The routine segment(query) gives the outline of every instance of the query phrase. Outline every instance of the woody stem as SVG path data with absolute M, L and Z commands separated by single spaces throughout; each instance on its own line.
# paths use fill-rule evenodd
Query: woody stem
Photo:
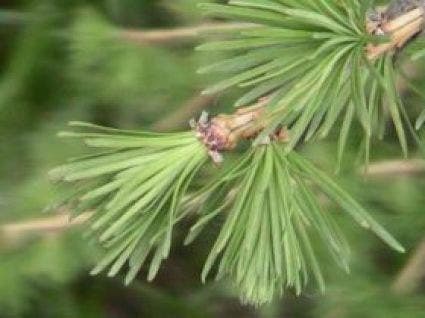
M 388 21 L 384 21 L 380 27 L 381 31 L 386 35 L 390 36 L 390 42 L 377 45 L 373 45 L 371 44 L 367 46 L 367 56 L 369 60 L 373 60 L 383 55 L 384 54 L 393 50 L 402 48 L 406 43 L 423 30 L 425 23 L 425 13 L 423 8 L 416 8 L 400 16 Z

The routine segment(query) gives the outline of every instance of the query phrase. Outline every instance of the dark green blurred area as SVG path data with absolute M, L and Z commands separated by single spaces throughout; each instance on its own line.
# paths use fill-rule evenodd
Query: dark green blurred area
M 166 119 L 186 105 L 213 79 L 196 75 L 196 69 L 215 58 L 194 51 L 192 42 L 161 46 L 142 45 L 120 38 L 120 30 L 168 28 L 200 24 L 203 17 L 196 7 L 197 0 L 42 0 L 28 1 L 1 1 L 0 10 L 0 223 L 5 224 L 49 217 L 42 211 L 57 198 L 59 190 L 47 178 L 47 170 L 84 151 L 79 146 L 56 138 L 57 131 L 64 129 L 69 120 L 81 120 L 119 127 L 147 129 Z M 96 250 L 84 239 L 82 230 L 77 227 L 65 232 L 47 231 L 14 236 L 4 235 L 0 238 L 0 317 L 285 317 L 302 318 L 313 317 L 336 318 L 425 317 L 424 281 L 417 282 L 418 288 L 409 293 L 397 294 L 392 286 L 425 234 L 425 176 L 421 175 L 362 179 L 355 173 L 361 160 L 357 160 L 358 136 L 352 136 L 351 148 L 346 158 L 346 168 L 339 180 L 409 249 L 407 255 L 398 255 L 336 211 L 332 211 L 345 231 L 353 247 L 351 275 L 347 275 L 329 262 L 325 252 L 321 258 L 328 282 L 326 295 L 319 295 L 311 287 L 311 292 L 297 298 L 289 291 L 285 298 L 265 308 L 258 309 L 241 306 L 230 286 L 215 283 L 201 284 L 199 277 L 203 262 L 221 224 L 217 222 L 199 241 L 185 249 L 181 239 L 190 224 L 183 224 L 177 232 L 172 256 L 163 266 L 157 279 L 151 284 L 146 283 L 144 271 L 130 287 L 124 287 L 120 279 L 109 279 L 102 276 L 90 277 L 88 273 L 96 258 Z M 305 154 L 332 173 L 337 145 L 330 139 L 304 148 Z M 387 139 L 374 145 L 373 158 L 377 160 L 400 158 L 396 137 L 391 133 Z M 230 93 L 217 98 L 209 107 L 212 113 L 232 110 Z M 405 97 L 414 117 L 423 106 L 415 96 L 407 93 Z M 414 81 L 423 90 L 425 86 L 423 64 Z M 170 124 L 172 129 L 187 129 Z M 201 108 L 192 115 L 198 117 Z

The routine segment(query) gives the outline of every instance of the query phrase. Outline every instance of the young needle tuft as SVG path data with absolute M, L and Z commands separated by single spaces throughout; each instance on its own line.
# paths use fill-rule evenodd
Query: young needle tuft
M 184 214 L 180 207 L 192 179 L 208 158 L 206 149 L 193 132 L 167 134 L 117 130 L 74 121 L 71 126 L 85 130 L 81 132 L 64 132 L 59 136 L 79 138 L 88 146 L 102 151 L 90 156 L 72 161 L 51 171 L 50 176 L 55 179 L 74 183 L 77 189 L 76 194 L 67 200 L 76 213 L 89 210 L 94 212 L 90 222 L 91 233 L 106 253 L 104 257 L 93 270 L 93 275 L 109 268 L 108 275 L 114 277 L 127 262 L 129 268 L 125 281 L 128 284 L 134 279 L 148 256 L 152 254 L 151 263 L 147 279 L 152 280 L 157 273 L 162 260 L 168 257 L 170 251 L 173 227 Z
M 326 247 L 335 262 L 348 272 L 350 250 L 341 231 L 330 213 L 323 210 L 317 198 L 316 188 L 364 227 L 369 229 L 395 250 L 402 252 L 404 248 L 353 199 L 330 178 L 305 159 L 293 152 L 287 154 L 283 145 L 274 141 L 269 144 L 258 147 L 248 153 L 240 163 L 226 171 L 226 178 L 221 177 L 207 186 L 195 200 L 208 203 L 204 208 L 197 223 L 192 228 L 188 237 L 188 243 L 195 239 L 214 217 L 226 210 L 227 216 L 216 241 L 206 261 L 202 274 L 203 281 L 218 262 L 216 278 L 230 280 L 240 295 L 243 302 L 258 306 L 271 301 L 280 296 L 290 287 L 299 295 L 312 277 L 323 293 L 325 284 L 311 235 L 316 235 Z

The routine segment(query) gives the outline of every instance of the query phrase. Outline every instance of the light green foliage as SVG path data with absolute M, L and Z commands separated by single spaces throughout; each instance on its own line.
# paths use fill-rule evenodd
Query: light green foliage
M 94 211 L 90 227 L 97 240 L 106 250 L 105 256 L 91 273 L 96 274 L 110 266 L 108 276 L 115 276 L 128 260 L 130 268 L 125 283 L 130 283 L 135 277 L 151 251 L 155 250 L 147 279 L 152 280 L 156 275 L 162 260 L 168 257 L 171 246 L 173 225 L 183 216 L 179 206 L 193 178 L 208 156 L 205 148 L 196 138 L 193 132 L 168 134 L 124 131 L 106 128 L 89 124 L 74 122 L 71 126 L 89 129 L 89 132 L 63 132 L 60 136 L 81 138 L 88 146 L 100 149 L 99 153 L 75 160 L 51 171 L 51 178 L 76 183 L 76 194 L 65 201 L 70 203 L 74 212 Z
M 260 147 L 248 153 L 241 163 L 226 171 L 225 176 L 206 186 L 205 192 L 194 199 L 205 203 L 200 220 L 193 226 L 187 239 L 187 243 L 192 241 L 211 220 L 228 207 L 229 211 L 225 222 L 205 264 L 202 277 L 204 281 L 214 264 L 220 257 L 217 279 L 225 279 L 228 275 L 240 292 L 242 300 L 247 303 L 259 305 L 272 301 L 275 296 L 282 296 L 286 288 L 293 287 L 298 295 L 307 284 L 309 277 L 313 276 L 322 292 L 325 288 L 324 279 L 310 238 L 313 230 L 327 248 L 334 261 L 348 272 L 349 248 L 342 233 L 329 213 L 321 208 L 315 189 L 319 190 L 354 218 L 362 227 L 370 229 L 389 245 L 400 252 L 404 251 L 403 247 L 388 233 L 355 201 L 331 179 L 305 159 L 294 153 L 286 154 L 282 144 L 273 144 Z M 217 207 L 207 203 L 215 200 Z
M 108 276 L 116 276 L 128 261 L 129 270 L 125 280 L 127 284 L 133 280 L 152 251 L 152 258 L 147 279 L 152 280 L 156 275 L 162 260 L 168 257 L 171 248 L 172 230 L 176 223 L 201 204 L 202 217 L 191 229 L 185 243 L 191 243 L 214 217 L 224 212 L 229 214 L 205 264 L 202 276 L 204 282 L 217 259 L 221 257 L 217 279 L 223 279 L 228 276 L 236 287 L 243 302 L 258 305 L 272 301 L 275 296 L 281 296 L 287 288 L 294 288 L 298 296 L 307 284 L 309 276 L 313 276 L 322 292 L 326 286 L 310 236 L 312 231 L 321 239 L 335 262 L 348 271 L 349 263 L 349 248 L 342 233 L 330 215 L 323 211 L 317 199 L 316 188 L 337 204 L 350 215 L 363 227 L 371 230 L 390 246 L 401 253 L 404 248 L 388 233 L 353 199 L 325 174 L 294 152 L 287 154 L 284 145 L 273 142 L 269 145 L 255 147 L 242 158 L 241 162 L 225 170 L 210 184 L 184 199 L 191 181 L 208 158 L 205 146 L 198 141 L 194 132 L 166 134 L 119 130 L 73 121 L 70 125 L 89 131 L 60 133 L 61 137 L 81 138 L 87 146 L 102 150 L 96 154 L 76 159 L 51 171 L 51 178 L 75 184 L 74 194 L 65 200 L 76 214 L 86 211 L 95 211 L 90 223 L 91 235 L 105 250 L 105 255 L 91 273 L 96 274 L 109 267 Z

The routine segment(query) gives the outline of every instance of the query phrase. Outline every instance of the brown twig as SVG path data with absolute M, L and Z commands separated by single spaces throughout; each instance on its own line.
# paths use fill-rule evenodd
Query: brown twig
M 383 35 L 387 35 L 391 38 L 390 42 L 377 45 L 373 45 L 371 44 L 367 46 L 367 55 L 370 60 L 373 60 L 390 51 L 402 48 L 407 42 L 423 30 L 425 22 L 425 13 L 423 8 L 417 8 L 388 21 L 383 21 L 379 28 L 379 33 Z M 368 23 L 368 28 L 371 33 L 375 32 L 376 30 L 371 29 L 370 23 Z
M 211 24 L 205 24 L 197 26 L 180 28 L 148 31 L 134 30 L 124 30 L 120 31 L 120 35 L 123 39 L 143 45 L 150 44 L 156 45 L 171 44 L 186 41 L 191 41 L 204 34 L 219 32 L 229 32 L 249 28 L 255 26 L 254 24 L 244 23 L 213 23 Z
M 43 218 L 21 222 L 7 224 L 0 226 L 0 236 L 2 240 L 7 242 L 11 245 L 18 242 L 26 236 L 33 234 L 44 234 L 42 235 L 61 233 L 68 229 L 85 223 L 90 218 L 92 214 L 91 212 L 87 212 L 71 220 L 71 213 L 63 213 L 51 217 Z

